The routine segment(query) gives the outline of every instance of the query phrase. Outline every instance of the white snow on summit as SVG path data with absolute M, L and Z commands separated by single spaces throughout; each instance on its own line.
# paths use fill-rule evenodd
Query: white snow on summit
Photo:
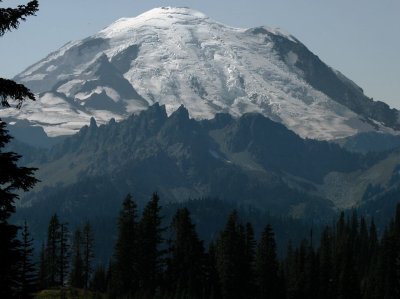
M 48 135 L 54 136 L 75 133 L 83 124 L 88 124 L 93 115 L 99 124 L 108 122 L 110 118 L 121 119 L 132 113 L 136 113 L 157 102 L 165 105 L 169 114 L 183 104 L 193 118 L 211 118 L 218 112 L 228 112 L 235 116 L 248 112 L 258 112 L 282 123 L 304 137 L 323 139 L 341 138 L 363 131 L 376 130 L 374 126 L 346 107 L 333 100 L 309 84 L 306 75 L 297 65 L 302 62 L 296 50 L 291 50 L 283 55 L 276 48 L 277 41 L 281 40 L 294 45 L 299 43 L 297 39 L 281 30 L 262 27 L 253 29 L 233 28 L 214 21 L 202 13 L 186 8 L 163 7 L 151 10 L 137 17 L 120 19 L 91 37 L 68 44 L 18 75 L 16 79 L 38 93 L 40 98 L 38 102 L 26 104 L 20 111 L 5 109 L 0 111 L 0 117 L 11 117 L 17 119 L 27 119 L 34 124 L 42 126 Z M 390 130 L 378 124 L 381 130 Z

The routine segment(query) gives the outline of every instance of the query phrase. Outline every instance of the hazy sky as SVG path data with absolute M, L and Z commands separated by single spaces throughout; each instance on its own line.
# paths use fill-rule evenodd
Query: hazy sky
M 236 27 L 253 27 L 263 25 L 282 28 L 295 36 L 326 63 L 345 74 L 363 88 L 366 94 L 375 99 L 384 101 L 396 108 L 400 108 L 400 0 L 190 0 L 170 1 L 134 0 L 39 0 L 40 9 L 36 17 L 31 17 L 15 31 L 8 33 L 0 39 L 0 76 L 12 77 L 69 41 L 83 38 L 95 33 L 121 17 L 132 17 L 152 8 L 162 6 L 187 6 L 201 11 L 217 21 Z M 16 5 L 27 1 L 5 0 L 1 5 L 2 7 Z

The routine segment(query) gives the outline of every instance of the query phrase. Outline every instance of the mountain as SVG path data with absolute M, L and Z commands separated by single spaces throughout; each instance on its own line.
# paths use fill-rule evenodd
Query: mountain
M 318 228 L 320 224 L 329 222 L 337 212 L 358 207 L 367 215 L 372 216 L 379 225 L 387 222 L 387 215 L 391 215 L 400 195 L 400 151 L 364 155 L 347 151 L 335 143 L 302 138 L 282 125 L 256 113 L 247 113 L 236 119 L 227 113 L 219 113 L 211 120 L 197 120 L 190 118 L 188 110 L 182 106 L 168 116 L 165 106 L 156 103 L 137 115 L 133 115 L 118 123 L 113 118 L 107 125 L 100 125 L 92 118 L 89 126 L 84 126 L 77 134 L 65 138 L 49 150 L 32 148 L 14 140 L 8 148 L 23 155 L 22 163 L 38 167 L 37 177 L 41 180 L 34 190 L 22 196 L 14 222 L 21 223 L 27 219 L 37 240 L 42 240 L 51 215 L 56 213 L 73 227 L 87 220 L 94 224 L 99 254 L 104 261 L 111 255 L 116 218 L 126 193 L 131 193 L 141 209 L 154 191 L 159 192 L 165 210 L 166 224 L 178 206 L 189 206 L 205 240 L 211 240 L 223 225 L 220 219 L 235 208 L 259 229 L 272 222 L 278 229 L 279 238 L 283 240 L 298 240 L 307 235 L 311 222 Z
M 353 206 L 361 201 L 361 196 L 342 200 L 336 196 L 338 190 L 333 188 L 338 181 L 325 179 L 334 177 L 345 180 L 361 171 L 366 171 L 383 158 L 376 156 L 366 156 L 348 152 L 338 145 L 323 141 L 303 139 L 282 125 L 256 113 L 247 113 L 237 119 L 228 114 L 218 114 L 211 120 L 197 120 L 190 118 L 188 110 L 182 106 L 168 116 L 165 107 L 156 103 L 138 115 L 133 115 L 120 122 L 111 120 L 109 124 L 98 126 L 94 119 L 77 134 L 66 139 L 46 153 L 40 152 L 35 160 L 33 151 L 27 156 L 31 164 L 39 168 L 38 177 L 41 181 L 34 190 L 24 196 L 23 205 L 40 210 L 53 211 L 67 210 L 75 217 L 84 217 L 88 214 L 99 215 L 112 211 L 116 213 L 120 206 L 115 202 L 131 191 L 139 202 L 144 203 L 152 192 L 157 191 L 165 202 L 180 202 L 192 198 L 217 197 L 234 203 L 249 205 L 268 211 L 272 214 L 306 218 L 324 219 L 339 209 Z M 25 155 L 22 147 L 20 153 Z
M 362 89 L 339 72 L 326 65 L 297 39 L 281 30 L 261 27 L 247 29 L 235 28 L 221 24 L 196 11 L 186 8 L 163 7 L 154 9 L 134 18 L 122 18 L 90 37 L 67 44 L 16 76 L 16 80 L 26 85 L 39 95 L 39 101 L 27 104 L 22 110 L 4 109 L 0 111 L 0 117 L 14 124 L 27 120 L 33 126 L 41 126 L 49 137 L 74 134 L 93 117 L 102 125 L 112 119 L 123 120 L 133 113 L 138 113 L 156 102 L 165 105 L 168 116 L 182 104 L 188 109 L 190 116 L 199 119 L 212 119 L 216 113 L 228 113 L 237 117 L 249 112 L 257 112 L 281 123 L 303 137 L 319 139 L 333 139 L 346 137 L 360 132 L 379 131 L 392 133 L 400 128 L 398 111 L 381 102 L 376 102 L 364 95 Z

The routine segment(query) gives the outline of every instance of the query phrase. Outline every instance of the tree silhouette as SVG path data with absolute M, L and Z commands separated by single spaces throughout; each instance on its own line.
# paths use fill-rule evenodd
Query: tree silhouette
M 111 269 L 110 291 L 113 298 L 134 296 L 133 295 L 137 289 L 138 272 L 137 269 L 137 258 L 138 252 L 137 244 L 138 246 L 137 235 L 137 222 L 136 218 L 137 210 L 137 206 L 130 194 L 128 194 L 124 200 L 122 209 L 119 215 L 118 222 L 118 227 L 117 240 L 115 245 Z
M 94 258 L 94 238 L 92 228 L 89 222 L 86 222 L 83 228 L 82 233 L 82 248 L 83 256 L 82 254 L 83 262 L 83 269 L 84 287 L 87 289 L 89 286 L 89 281 L 93 270 L 92 263 L 92 262 Z
M 0 37 L 4 35 L 8 31 L 18 28 L 21 21 L 25 21 L 27 16 L 35 15 L 37 11 L 39 6 L 38 1 L 34 0 L 36 1 L 31 1 L 25 5 L 19 5 L 15 8 L 0 8 Z M 27 98 L 32 100 L 36 100 L 34 96 L 24 85 L 16 83 L 16 82 L 2 78 L 0 78 L 0 102 L 2 106 L 6 107 L 10 107 L 9 99 L 13 100 L 17 102 L 17 107 L 20 108 L 23 102 Z M 4 1 L 0 0 L 0 3 Z
M 83 269 L 82 246 L 82 235 L 80 229 L 76 229 L 74 233 L 72 245 L 72 260 L 70 276 L 70 284 L 72 287 L 79 288 L 83 288 L 84 284 Z
M 60 259 L 59 247 L 60 243 L 60 223 L 57 215 L 55 213 L 51 218 L 49 223 L 48 230 L 47 240 L 46 255 L 46 271 L 47 275 L 46 280 L 46 287 L 52 287 L 57 286 L 59 281 Z
M 21 190 L 26 191 L 30 189 L 37 181 L 33 176 L 34 168 L 18 167 L 18 162 L 21 156 L 11 152 L 3 152 L 5 145 L 10 142 L 11 138 L 6 129 L 6 124 L 0 120 L 0 225 L 0 298 L 13 298 L 18 290 L 19 278 L 18 265 L 21 260 L 21 256 L 20 243 L 17 238 L 18 227 L 8 223 L 8 219 L 15 211 L 15 201 L 18 197 L 17 191 Z M 26 5 L 20 5 L 15 8 L 0 8 L 0 37 L 4 35 L 7 31 L 18 28 L 20 22 L 25 20 L 26 16 L 33 15 L 38 9 L 38 1 L 31 1 Z M 11 100 L 16 102 L 16 107 L 20 108 L 23 102 L 26 98 L 34 100 L 34 95 L 25 87 L 10 80 L 0 78 L 0 106 L 6 107 L 10 107 Z
M 279 298 L 281 294 L 279 276 L 278 278 L 279 264 L 276 251 L 276 246 L 275 237 L 271 226 L 267 225 L 262 234 L 261 239 L 258 245 L 256 255 L 256 273 L 259 298 Z
M 139 250 L 138 264 L 139 280 L 139 286 L 141 295 L 151 297 L 159 291 L 159 285 L 162 272 L 164 251 L 160 249 L 163 239 L 162 234 L 164 230 L 161 226 L 162 222 L 160 214 L 161 208 L 159 204 L 159 197 L 155 192 L 146 206 L 145 206 L 142 217 L 138 225 L 138 230 L 139 242 L 138 246 Z
M 171 295 L 189 298 L 203 298 L 203 293 L 205 286 L 205 279 L 204 266 L 205 256 L 203 244 L 199 238 L 195 229 L 195 225 L 192 223 L 188 209 L 184 208 L 177 211 L 171 223 L 171 229 L 174 235 L 171 244 L 166 279 L 168 280 L 167 287 L 171 289 Z
M 32 294 L 36 289 L 36 267 L 32 260 L 33 258 L 33 240 L 30 235 L 26 221 L 25 221 L 21 235 L 22 237 L 21 252 L 20 275 L 19 281 L 20 285 L 19 298 L 32 298 Z

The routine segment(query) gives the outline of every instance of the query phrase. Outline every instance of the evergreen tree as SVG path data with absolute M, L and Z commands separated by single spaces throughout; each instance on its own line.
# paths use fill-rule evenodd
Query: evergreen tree
M 334 237 L 332 229 L 330 227 L 326 227 L 323 231 L 321 237 L 321 241 L 319 251 L 319 273 L 320 271 L 319 280 L 319 297 L 323 297 L 327 299 L 331 299 L 335 298 L 335 289 L 334 270 L 333 259 Z
M 39 258 L 39 269 L 37 277 L 38 278 L 37 285 L 39 290 L 43 290 L 44 289 L 47 287 L 47 269 L 46 252 L 46 248 L 44 243 L 43 241 L 42 245 Z
M 21 235 L 22 239 L 21 246 L 21 252 L 20 275 L 19 282 L 20 286 L 19 291 L 19 298 L 23 299 L 32 298 L 32 295 L 36 289 L 36 280 L 37 282 L 36 273 L 36 269 L 35 265 L 32 260 L 33 256 L 33 240 L 30 235 L 26 221 L 25 221 Z
M 245 241 L 246 259 L 245 270 L 248 273 L 243 276 L 247 279 L 244 281 L 245 287 L 250 298 L 254 297 L 256 292 L 255 271 L 255 260 L 256 248 L 257 244 L 255 238 L 253 227 L 248 221 L 245 228 Z
M 171 226 L 174 236 L 170 250 L 170 257 L 168 262 L 168 266 L 166 278 L 168 283 L 167 284 L 171 294 L 179 298 L 204 298 L 205 292 L 205 281 L 204 264 L 205 258 L 203 245 L 195 231 L 195 227 L 191 220 L 189 211 L 185 208 L 177 211 L 172 221 Z
M 93 232 L 91 226 L 89 222 L 86 222 L 84 226 L 82 231 L 83 253 L 83 269 L 84 287 L 87 288 L 89 287 L 89 282 L 92 271 L 92 262 L 94 258 L 94 239 Z
M 228 218 L 225 228 L 221 233 L 217 242 L 216 251 L 218 275 L 219 276 L 221 291 L 221 298 L 247 298 L 251 295 L 247 293 L 247 286 L 248 277 L 245 277 L 250 270 L 248 268 L 248 258 L 246 255 L 246 239 L 243 226 L 239 222 L 237 213 L 235 210 Z
M 261 239 L 258 245 L 255 260 L 258 295 L 257 298 L 269 298 L 273 299 L 282 297 L 282 293 L 280 289 L 280 280 L 278 276 L 279 266 L 276 250 L 276 244 L 274 234 L 271 226 L 267 225 L 262 234 Z
M 138 247 L 139 251 L 138 266 L 138 270 L 140 275 L 139 280 L 139 288 L 142 296 L 152 297 L 159 292 L 160 282 L 163 266 L 163 256 L 166 252 L 160 249 L 160 248 L 163 241 L 162 234 L 164 230 L 161 226 L 161 222 L 162 220 L 160 214 L 161 207 L 159 205 L 159 197 L 155 192 L 152 197 L 144 209 L 142 217 L 139 224 L 139 242 Z
M 37 1 L 31 1 L 24 5 L 20 5 L 16 8 L 0 8 L 0 36 L 4 35 L 7 31 L 11 31 L 13 29 L 17 29 L 21 21 L 25 21 L 27 16 L 33 16 L 37 11 L 39 6 Z M 4 106 L 3 101 L 7 101 L 7 97 L 12 97 L 12 93 L 13 89 L 9 90 L 10 87 L 2 84 L 0 84 L 5 90 L 1 92 L 2 99 L 2 103 Z M 23 101 L 23 97 L 24 98 L 28 96 L 22 91 L 20 91 L 21 95 L 21 98 L 15 98 L 18 100 Z M 0 0 L 1 3 L 4 0 Z M 8 91 L 11 94 L 7 94 Z
M 65 222 L 60 225 L 60 236 L 59 243 L 60 241 L 59 249 L 60 253 L 59 254 L 59 284 L 60 286 L 64 286 L 66 281 L 69 265 L 69 261 L 70 253 L 69 251 L 70 247 L 69 243 L 70 235 L 69 231 L 68 226 Z
M 70 284 L 72 287 L 79 288 L 83 288 L 84 286 L 83 262 L 82 253 L 82 235 L 80 230 L 79 228 L 75 230 L 73 238 L 72 247 L 72 263 L 70 275 Z
M 51 218 L 49 223 L 48 230 L 47 240 L 46 255 L 45 262 L 46 260 L 46 270 L 47 276 L 46 287 L 53 287 L 58 286 L 59 282 L 60 266 L 60 246 L 59 248 L 61 234 L 60 233 L 60 228 L 61 226 L 57 215 L 55 213 Z
M 15 211 L 15 201 L 19 198 L 17 190 L 27 191 L 38 181 L 33 177 L 34 168 L 19 167 L 18 162 L 21 156 L 13 152 L 4 152 L 2 148 L 10 141 L 11 137 L 6 129 L 6 124 L 0 120 L 0 222 L 0 298 L 11 298 L 15 296 L 18 289 L 19 280 L 18 265 L 21 261 L 22 254 L 19 250 L 20 243 L 17 239 L 18 227 L 8 223 L 8 219 Z M 26 5 L 20 5 L 15 8 L 0 8 L 0 37 L 4 35 L 7 31 L 18 28 L 20 22 L 25 21 L 27 16 L 34 15 L 38 8 L 38 1 L 31 1 Z M 10 107 L 10 100 L 15 101 L 19 109 L 25 99 L 35 100 L 34 96 L 26 87 L 11 80 L 0 78 L 0 106 L 5 107 Z
M 18 161 L 22 157 L 12 152 L 4 152 L 3 149 L 12 138 L 6 129 L 6 124 L 0 120 L 0 212 L 0 286 L 0 298 L 10 298 L 15 295 L 18 288 L 18 264 L 21 260 L 21 254 L 19 249 L 20 243 L 17 237 L 19 227 L 8 223 L 9 218 L 15 211 L 15 201 L 18 197 L 17 190 L 28 191 L 37 181 L 33 176 L 34 168 L 18 167 Z M 5 105 L 8 93 L 0 81 L 0 98 L 2 98 L 2 104 Z M 0 9 L 0 16 L 2 11 L 4 9 Z
M 137 248 L 138 244 L 137 237 L 137 222 L 136 220 L 137 206 L 129 193 L 124 200 L 122 209 L 119 216 L 118 223 L 118 234 L 114 252 L 112 264 L 110 266 L 110 291 L 111 297 L 120 298 L 132 298 L 138 287 L 138 269 Z

